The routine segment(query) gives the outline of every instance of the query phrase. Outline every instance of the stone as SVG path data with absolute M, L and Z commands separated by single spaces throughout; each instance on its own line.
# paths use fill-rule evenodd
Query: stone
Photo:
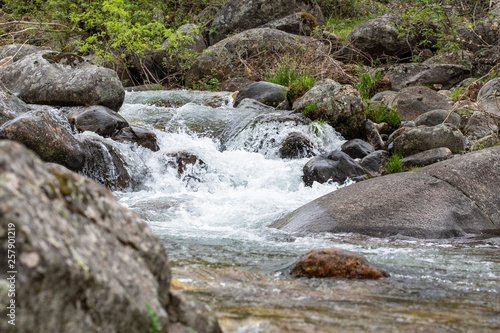
M 0 46 L 0 59 L 10 57 L 12 57 L 13 62 L 15 62 L 30 54 L 41 52 L 48 52 L 47 48 L 26 44 L 8 44 Z
M 286 158 L 290 159 L 295 158 L 302 158 L 314 156 L 314 148 L 313 144 L 307 137 L 300 133 L 296 132 L 292 132 L 284 139 L 279 150 L 279 156 L 282 158 Z
M 369 143 L 360 139 L 353 139 L 344 143 L 341 147 L 341 151 L 345 153 L 354 159 L 359 158 L 363 158 L 373 152 L 374 152 L 374 150 L 373 146 Z
M 408 41 L 404 38 L 399 36 L 393 25 L 397 18 L 392 15 L 385 15 L 383 16 L 370 19 L 354 27 L 347 37 L 346 44 L 360 51 L 360 53 L 365 54 L 374 59 L 386 59 L 392 57 L 403 57 L 407 56 L 412 52 Z
M 460 237 L 472 234 L 482 237 L 498 237 L 500 233 L 500 197 L 496 194 L 500 184 L 500 146 L 496 146 L 443 161 L 409 172 L 392 174 L 367 180 L 338 189 L 303 206 L 279 220 L 275 221 L 271 226 L 288 232 L 311 233 L 357 233 L 376 237 L 403 236 L 430 239 Z
M 392 89 L 398 91 L 404 88 L 413 86 L 434 85 L 439 85 L 443 89 L 449 89 L 451 88 L 466 78 L 470 76 L 470 71 L 465 65 L 447 64 L 433 64 L 429 65 L 421 63 L 414 63 L 410 64 L 402 64 L 395 67 L 386 73 L 390 80 Z
M 207 80 L 207 78 L 219 80 L 221 82 L 232 77 L 239 77 L 252 78 L 251 72 L 241 62 L 265 50 L 268 52 L 274 52 L 277 54 L 283 54 L 289 51 L 292 47 L 294 52 L 301 51 L 308 51 L 318 53 L 326 47 L 323 44 L 309 37 L 294 35 L 276 29 L 266 28 L 254 28 L 226 38 L 204 50 L 196 59 L 187 72 L 185 78 L 186 82 L 186 86 L 192 86 L 200 81 Z
M 177 29 L 177 31 L 182 33 L 182 34 L 191 38 L 192 40 L 191 42 L 187 43 L 184 47 L 191 49 L 197 53 L 201 53 L 205 48 L 206 50 L 206 44 L 202 34 L 200 32 L 196 25 L 192 23 L 188 23 L 183 25 Z
M 415 125 L 418 126 L 424 125 L 427 126 L 435 126 L 443 123 L 447 123 L 459 128 L 461 122 L 461 118 L 458 114 L 454 112 L 450 112 L 450 110 L 433 110 L 422 114 L 415 119 Z
M 291 15 L 281 18 L 276 19 L 259 27 L 265 28 L 269 28 L 276 29 L 297 35 L 310 36 L 317 25 L 317 23 L 315 19 L 306 13 L 297 12 Z
M 116 141 L 123 142 L 130 142 L 151 150 L 155 152 L 161 149 L 158 144 L 158 139 L 156 135 L 153 131 L 141 127 L 135 126 L 129 126 L 121 129 L 116 133 L 112 135 L 112 139 Z
M 77 129 L 81 132 L 88 131 L 94 132 L 104 137 L 109 137 L 121 129 L 129 126 L 128 122 L 120 115 L 116 112 L 106 107 L 95 105 L 97 106 L 83 107 L 79 107 L 68 109 L 67 119 Z
M 477 102 L 482 110 L 500 117 L 500 78 L 494 78 L 486 83 L 478 92 L 476 103 Z
M 402 159 L 401 163 L 404 168 L 422 167 L 442 161 L 452 157 L 453 155 L 452 151 L 444 146 L 440 148 L 436 148 L 424 151 L 423 152 L 408 156 Z
M 9 325 L 7 320 L 0 321 L 0 332 L 37 332 L 41 333 L 70 331 L 76 333 L 105 331 L 110 332 L 143 332 L 151 326 L 151 316 L 148 312 L 147 307 L 155 314 L 164 331 L 172 332 L 171 328 L 178 328 L 177 332 L 193 330 L 210 333 L 222 332 L 213 314 L 207 316 L 207 310 L 170 292 L 171 273 L 164 244 L 138 215 L 119 204 L 111 192 L 102 186 L 59 165 L 44 163 L 23 146 L 12 141 L 2 140 L 0 147 L 0 254 L 7 256 L 7 230 L 14 227 L 16 234 L 16 326 Z M 1 315 L 6 318 L 6 307 L 2 307 Z M 0 278 L 5 281 L 6 273 L 2 270 Z
M 500 40 L 498 34 L 498 21 L 489 19 L 486 18 L 475 22 L 473 28 L 466 25 L 458 26 L 456 29 L 457 41 L 461 48 L 465 50 L 469 50 L 473 52 L 477 52 L 485 48 L 485 46 L 498 45 Z
M 24 101 L 28 103 L 58 106 L 80 106 L 103 105 L 117 112 L 123 103 L 125 94 L 123 87 L 115 71 L 94 65 L 86 61 L 81 57 L 73 54 L 53 52 L 38 52 L 26 56 L 10 65 L 0 68 L 0 79 L 11 92 Z
M 307 162 L 303 169 L 303 180 L 306 186 L 311 186 L 313 182 L 324 183 L 330 181 L 336 182 L 340 184 L 344 183 L 349 178 L 353 180 L 362 180 L 366 178 L 367 172 L 348 155 L 340 151 L 332 151 L 332 152 L 313 157 L 312 159 Z
M 302 112 L 311 105 L 315 105 L 318 117 L 326 121 L 347 139 L 363 136 L 366 117 L 363 108 L 363 102 L 358 90 L 349 85 L 343 85 L 331 79 L 324 79 L 315 83 L 315 85 L 301 97 L 294 101 L 292 108 L 294 112 Z M 315 120 L 314 114 L 312 115 L 306 114 L 313 120 Z
M 494 44 L 493 46 L 476 54 L 473 64 L 472 71 L 474 75 L 479 77 L 487 75 L 490 73 L 492 69 L 495 69 L 497 64 L 500 63 L 500 46 Z
M 30 109 L 28 105 L 13 94 L 0 82 L 0 126 L 6 122 L 15 118 L 21 114 L 26 112 Z
M 386 171 L 386 167 L 388 160 L 388 152 L 384 150 L 376 150 L 363 158 L 359 164 L 368 172 L 371 177 L 377 177 L 383 175 Z
M 324 249 L 317 249 L 308 251 L 299 257 L 289 273 L 296 277 L 319 278 L 335 277 L 353 279 L 378 279 L 390 276 L 389 273 L 369 263 L 365 257 L 353 252 L 343 250 L 336 248 L 328 248 Z
M 213 19 L 210 29 L 213 32 L 209 34 L 210 46 L 224 39 L 229 35 L 258 27 L 274 20 L 283 18 L 301 11 L 312 15 L 318 26 L 324 24 L 324 19 L 320 8 L 310 1 L 304 0 L 276 0 L 271 3 L 266 0 L 227 0 L 222 6 L 216 14 Z
M 411 87 L 400 90 L 391 103 L 389 107 L 396 107 L 401 121 L 412 121 L 422 114 L 436 109 L 451 110 L 452 106 L 449 99 L 441 95 L 429 88 L 421 86 Z
M 382 150 L 385 149 L 385 145 L 384 141 L 381 136 L 377 125 L 370 120 L 368 119 L 365 124 L 365 127 L 367 139 L 374 149 L 378 150 Z
M 480 139 L 498 131 L 498 127 L 499 119 L 493 115 L 482 111 L 474 111 L 468 122 L 464 129 L 464 132 L 467 137 L 475 140 Z
M 0 127 L 0 139 L 7 139 L 16 141 L 21 143 L 38 154 L 43 161 L 60 164 L 74 171 L 79 171 L 83 168 L 85 161 L 85 152 L 79 141 L 74 137 L 67 125 L 66 119 L 53 110 L 29 111 L 6 123 Z
M 433 127 L 423 126 L 412 128 L 406 128 L 401 131 L 397 131 L 392 134 L 388 141 L 388 149 L 391 151 L 397 152 L 405 156 L 409 156 L 421 152 L 435 148 L 445 147 L 450 149 L 454 153 L 458 153 L 464 150 L 465 146 L 465 138 L 461 132 L 455 127 L 445 124 L 441 124 Z
M 264 81 L 260 81 L 251 84 L 241 89 L 237 95 L 233 106 L 237 107 L 242 100 L 246 98 L 251 98 L 256 100 L 266 105 L 274 107 L 278 106 L 280 103 L 286 99 L 285 96 L 286 87 L 277 84 Z

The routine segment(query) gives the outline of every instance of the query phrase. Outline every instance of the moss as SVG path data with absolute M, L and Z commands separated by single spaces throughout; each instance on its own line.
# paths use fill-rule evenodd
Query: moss
M 306 12 L 298 12 L 302 14 L 301 15 L 300 20 L 304 20 L 308 22 L 311 27 L 312 32 L 317 26 L 318 26 L 316 18 L 311 14 Z

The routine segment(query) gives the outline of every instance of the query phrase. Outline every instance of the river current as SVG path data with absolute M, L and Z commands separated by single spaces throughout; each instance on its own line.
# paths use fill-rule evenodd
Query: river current
M 352 234 L 293 235 L 267 227 L 274 221 L 304 204 L 339 188 L 338 184 L 316 184 L 307 188 L 302 181 L 302 168 L 309 158 L 283 159 L 279 157 L 279 145 L 290 132 L 301 133 L 312 142 L 316 154 L 340 148 L 345 140 L 328 125 L 320 123 L 304 123 L 292 118 L 278 120 L 274 110 L 254 105 L 233 109 L 231 93 L 219 93 L 184 91 L 150 91 L 128 93 L 120 112 L 131 124 L 144 126 L 154 130 L 159 140 L 160 150 L 156 152 L 111 141 L 126 158 L 130 174 L 141 183 L 130 190 L 114 192 L 121 204 L 137 212 L 163 241 L 169 255 L 173 273 L 172 288 L 210 305 L 216 313 L 224 332 L 362 332 L 370 331 L 393 332 L 500 332 L 500 238 L 478 239 L 473 236 L 449 240 L 424 240 L 402 237 L 376 238 Z M 335 279 L 292 279 L 287 272 L 298 256 L 309 249 L 335 247 L 359 253 L 391 273 L 391 277 L 375 281 Z M 194 164 L 187 164 L 179 171 L 178 155 L 196 156 Z M 339 186 L 349 186 L 350 180 Z

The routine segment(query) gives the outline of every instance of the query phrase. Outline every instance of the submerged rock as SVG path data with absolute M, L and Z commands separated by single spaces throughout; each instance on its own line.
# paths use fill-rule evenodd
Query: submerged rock
M 145 332 L 150 327 L 153 313 L 164 331 L 187 332 L 191 330 L 203 332 L 221 332 L 216 319 L 191 301 L 186 302 L 178 296 L 170 293 L 171 272 L 163 243 L 137 215 L 121 206 L 107 189 L 89 179 L 74 173 L 59 165 L 45 164 L 20 144 L 5 140 L 0 142 L 0 249 L 7 256 L 7 230 L 14 228 L 16 235 L 16 326 L 9 325 L 7 320 L 0 321 L 0 331 L 5 332 L 107 332 Z M 0 277 L 5 281 L 7 271 L 1 270 Z M 0 313 L 5 319 L 7 310 L 4 305 Z
M 282 158 L 301 158 L 314 156 L 314 146 L 312 142 L 308 138 L 302 134 L 297 132 L 292 132 L 285 138 L 279 151 L 279 156 Z
M 303 206 L 270 225 L 291 232 L 320 233 L 327 232 L 351 232 L 380 237 L 400 235 L 421 238 L 442 238 L 459 237 L 471 234 L 496 237 L 500 236 L 500 198 L 497 194 L 500 183 L 500 146 L 449 159 L 414 171 L 389 175 L 371 179 L 344 187 L 315 200 Z
M 389 273 L 370 264 L 366 258 L 356 253 L 335 248 L 328 248 L 324 249 L 317 249 L 308 251 L 299 257 L 289 274 L 299 277 L 317 278 L 334 277 L 364 279 L 377 279 L 385 277 L 389 277 Z

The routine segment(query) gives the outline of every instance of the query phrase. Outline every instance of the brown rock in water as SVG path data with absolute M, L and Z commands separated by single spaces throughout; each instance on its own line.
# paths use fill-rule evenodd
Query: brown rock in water
M 300 256 L 289 274 L 299 277 L 306 277 L 310 278 L 317 277 L 336 277 L 366 279 L 377 279 L 390 276 L 389 273 L 370 264 L 366 258 L 356 253 L 335 248 L 329 248 L 325 249 L 319 249 L 311 250 Z
M 158 151 L 160 148 L 158 144 L 158 139 L 154 132 L 147 129 L 135 126 L 132 126 L 123 128 L 112 136 L 113 140 L 121 142 L 126 142 L 126 141 L 135 143 L 138 145 L 153 151 Z

